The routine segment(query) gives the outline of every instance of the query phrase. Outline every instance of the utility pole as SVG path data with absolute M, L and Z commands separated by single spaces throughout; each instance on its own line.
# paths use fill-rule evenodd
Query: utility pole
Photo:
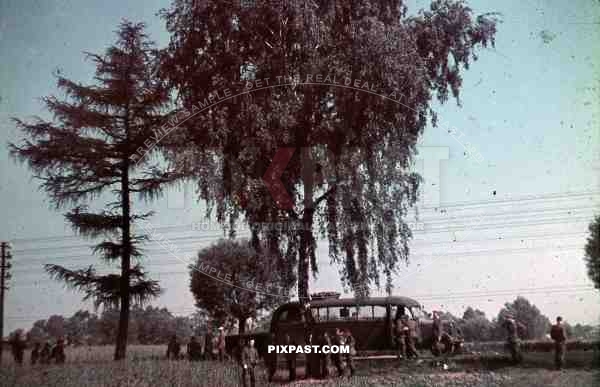
M 0 245 L 1 252 L 0 275 L 0 365 L 2 361 L 3 346 L 4 342 L 4 309 L 5 291 L 9 289 L 6 283 L 11 277 L 9 270 L 11 267 L 10 260 L 12 256 L 10 252 L 11 246 L 8 242 L 1 242 Z

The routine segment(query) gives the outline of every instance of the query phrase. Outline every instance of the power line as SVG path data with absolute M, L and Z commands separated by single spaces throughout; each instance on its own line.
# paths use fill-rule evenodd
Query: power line
M 437 210 L 449 208 L 464 207 L 468 207 L 484 205 L 505 204 L 513 202 L 534 201 L 538 201 L 562 199 L 591 196 L 600 196 L 600 191 L 586 191 L 582 192 L 569 192 L 545 194 L 533 195 L 527 195 L 515 198 L 480 201 L 473 201 L 453 202 L 437 206 L 428 206 L 417 208 L 420 210 Z M 60 235 L 58 236 L 51 236 L 31 238 L 18 238 L 12 239 L 12 243 L 21 243 L 64 240 L 79 239 L 80 237 L 76 235 Z M 154 228 L 157 230 L 172 228 L 176 228 L 187 227 L 187 225 L 174 225 Z

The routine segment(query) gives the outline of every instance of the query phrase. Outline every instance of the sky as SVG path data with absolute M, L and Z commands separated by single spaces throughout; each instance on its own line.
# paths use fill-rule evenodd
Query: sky
M 414 168 L 425 176 L 425 184 L 408 265 L 402 265 L 394 279 L 394 294 L 413 296 L 428 310 L 444 309 L 460 316 L 468 305 L 484 310 L 488 317 L 495 317 L 503 304 L 522 294 L 551 319 L 560 313 L 568 322 L 598 323 L 600 315 L 600 296 L 587 277 L 583 256 L 588 224 L 600 210 L 600 56 L 597 45 L 600 40 L 600 4 L 592 1 L 468 1 L 475 13 L 498 12 L 500 16 L 495 48 L 480 50 L 478 59 L 463 76 L 460 107 L 453 100 L 438 108 L 440 125 L 426 128 Z M 34 321 L 55 314 L 69 315 L 90 305 L 81 301 L 81 297 L 48 278 L 41 265 L 53 262 L 76 268 L 96 262 L 90 254 L 90 242 L 73 235 L 60 212 L 53 209 L 25 166 L 12 161 L 4 144 L 21 138 L 9 117 L 49 116 L 38 99 L 57 90 L 52 72 L 57 69 L 70 78 L 87 84 L 95 71 L 82 52 L 101 52 L 115 40 L 114 31 L 122 18 L 147 22 L 149 36 L 162 46 L 169 38 L 156 12 L 170 3 L 162 0 L 55 1 L 3 0 L 0 4 L 0 165 L 0 239 L 13 242 L 13 279 L 6 297 L 5 334 L 18 327 L 29 328 Z M 192 187 L 181 187 L 155 203 L 134 202 L 134 207 L 154 209 L 157 213 L 151 221 L 164 238 L 174 241 L 182 253 L 175 257 L 155 242 L 147 245 L 147 266 L 166 291 L 154 304 L 167 307 L 177 315 L 189 315 L 194 309 L 185 259 L 223 235 L 219 226 L 203 217 L 204 204 L 195 202 Z M 318 243 L 319 276 L 311 281 L 312 291 L 335 290 L 342 291 L 337 267 L 328 261 L 327 243 Z M 428 1 L 411 1 L 410 10 L 426 7 Z

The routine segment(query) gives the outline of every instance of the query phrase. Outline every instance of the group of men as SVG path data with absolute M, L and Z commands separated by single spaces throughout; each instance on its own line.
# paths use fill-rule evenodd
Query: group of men
M 66 359 L 64 348 L 64 339 L 59 339 L 53 347 L 47 340 L 42 346 L 40 342 L 35 343 L 30 355 L 30 365 L 43 364 L 49 364 L 53 362 L 56 364 L 63 364 Z M 27 346 L 25 341 L 20 336 L 20 334 L 16 334 L 10 341 L 11 350 L 15 363 L 19 365 L 23 365 L 24 353 Z
M 316 335 L 311 332 L 307 334 L 304 345 L 318 346 L 319 350 L 305 354 L 305 378 L 326 379 L 330 374 L 330 364 L 334 365 L 338 377 L 343 376 L 347 367 L 351 377 L 355 372 L 353 358 L 356 354 L 356 342 L 350 330 L 337 329 L 332 337 L 327 331 Z M 242 369 L 243 386 L 247 386 L 248 379 L 251 386 L 255 386 L 255 369 L 259 362 L 259 357 L 254 340 L 250 339 L 245 344 L 241 353 L 240 362 Z M 268 382 L 272 381 L 277 370 L 278 362 L 278 355 L 275 351 L 267 352 L 265 354 L 265 365 L 267 369 Z M 284 354 L 289 382 L 296 380 L 297 360 L 297 354 L 294 350 Z M 326 353 L 322 350 L 323 346 L 348 346 L 348 351 L 343 353 L 337 352 Z M 287 347 L 300 345 L 287 333 L 282 341 Z M 276 335 L 271 333 L 267 342 L 267 346 L 281 344 Z
M 200 337 L 192 336 L 191 337 L 187 345 L 186 355 L 181 353 L 181 344 L 178 340 L 177 335 L 173 334 L 167 345 L 167 351 L 166 355 L 167 359 L 182 359 L 186 357 L 190 360 L 194 361 L 205 360 L 217 360 L 222 361 L 226 360 L 226 337 L 224 327 L 219 327 L 217 336 L 215 336 L 209 331 Z
M 507 346 L 510 352 L 513 363 L 517 364 L 521 363 L 523 359 L 519 334 L 519 330 L 526 331 L 526 326 L 517 320 L 516 320 L 514 315 L 508 313 L 505 317 L 504 326 L 507 331 Z M 564 365 L 566 350 L 566 343 L 567 337 L 565 327 L 562 322 L 562 317 L 558 316 L 556 319 L 556 324 L 551 325 L 550 336 L 554 342 L 555 356 L 555 366 L 559 371 Z

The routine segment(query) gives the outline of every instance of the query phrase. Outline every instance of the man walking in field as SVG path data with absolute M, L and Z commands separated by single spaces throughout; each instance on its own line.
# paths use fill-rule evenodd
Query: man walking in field
M 242 370 L 243 386 L 247 387 L 247 383 L 246 378 L 248 374 L 250 379 L 250 383 L 251 387 L 255 387 L 255 368 L 258 362 L 259 357 L 256 349 L 254 346 L 254 340 L 250 339 L 243 348 L 241 358 L 242 366 Z
M 331 353 L 332 362 L 336 368 L 339 377 L 343 376 L 342 356 L 339 352 L 335 353 Z M 345 344 L 345 338 L 343 332 L 337 327 L 336 333 L 332 341 L 332 345 L 337 346 L 341 346 Z
M 218 360 L 222 362 L 225 361 L 226 357 L 226 344 L 224 327 L 222 326 L 220 327 L 219 328 L 219 334 L 217 338 L 217 342 Z
M 552 325 L 550 333 L 551 338 L 555 343 L 555 365 L 558 370 L 562 369 L 564 364 L 564 360 L 566 349 L 566 331 L 564 326 L 562 323 L 562 317 L 558 316 L 556 319 L 556 324 Z
M 432 354 L 435 356 L 439 356 L 441 353 L 441 341 L 443 333 L 442 321 L 438 312 L 433 310 L 432 331 Z
M 511 358 L 514 364 L 518 364 L 522 362 L 522 355 L 520 345 L 520 341 L 518 333 L 519 328 L 525 329 L 524 325 L 516 321 L 514 316 L 511 314 L 507 314 L 505 318 L 504 326 L 507 331 L 507 345 L 511 354 Z
M 177 337 L 174 333 L 171 338 L 167 346 L 167 351 L 166 355 L 167 359 L 173 359 L 177 360 L 179 357 L 181 348 L 180 344 L 177 339 Z
M 353 376 L 355 372 L 355 368 L 354 366 L 353 359 L 356 354 L 356 342 L 350 330 L 346 329 L 344 333 L 345 339 L 344 343 L 349 349 L 348 353 L 344 353 L 344 359 L 346 364 L 350 371 L 350 376 Z
M 193 361 L 197 361 L 201 359 L 202 357 L 202 352 L 200 344 L 197 340 L 195 336 L 192 336 L 187 346 L 187 352 L 189 360 Z
M 36 343 L 35 343 L 34 347 L 31 352 L 30 357 L 30 361 L 32 366 L 36 364 L 37 363 L 40 356 L 40 353 L 41 347 L 39 342 L 38 342 Z
M 10 344 L 15 363 L 22 366 L 23 361 L 23 357 L 25 348 L 25 344 L 21 337 L 21 332 L 17 331 L 11 341 Z

